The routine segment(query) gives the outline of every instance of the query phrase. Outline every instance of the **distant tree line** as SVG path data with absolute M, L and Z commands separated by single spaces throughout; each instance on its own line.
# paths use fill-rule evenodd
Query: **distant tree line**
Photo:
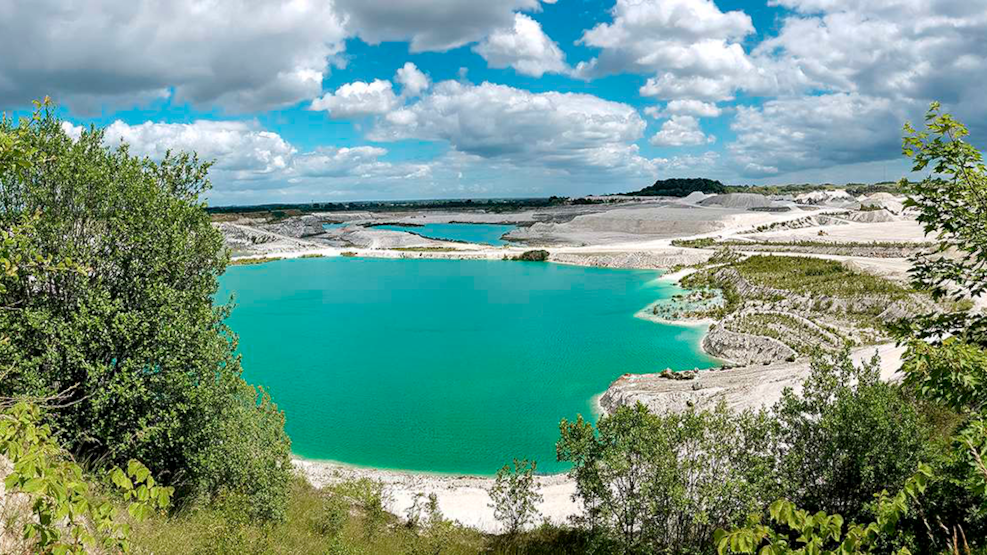
M 720 194 L 728 192 L 727 187 L 717 180 L 702 178 L 673 178 L 671 179 L 657 180 L 654 184 L 634 192 L 622 193 L 621 196 L 657 196 L 684 197 L 696 191 L 708 194 Z
M 748 193 L 767 195 L 796 195 L 816 191 L 844 190 L 854 196 L 884 192 L 903 194 L 908 181 L 892 182 L 880 182 L 871 184 L 861 183 L 849 183 L 845 185 L 836 185 L 828 183 L 816 184 L 746 185 L 724 185 L 720 181 L 703 178 L 673 178 L 657 181 L 652 185 L 634 192 L 622 193 L 617 196 L 653 196 L 684 197 L 695 191 L 707 194 Z

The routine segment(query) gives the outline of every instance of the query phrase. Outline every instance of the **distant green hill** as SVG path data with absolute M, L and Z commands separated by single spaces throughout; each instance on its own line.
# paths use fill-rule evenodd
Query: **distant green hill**
M 661 196 L 684 197 L 693 192 L 698 191 L 709 194 L 720 194 L 728 192 L 727 188 L 720 181 L 703 178 L 671 178 L 673 179 L 658 180 L 652 185 L 635 192 L 622 193 L 621 196 Z

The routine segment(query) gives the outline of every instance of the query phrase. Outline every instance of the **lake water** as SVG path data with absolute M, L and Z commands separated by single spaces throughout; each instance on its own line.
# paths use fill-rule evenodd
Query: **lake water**
M 509 225 L 475 224 L 460 224 L 454 223 L 442 224 L 432 223 L 419 226 L 410 226 L 388 225 L 375 226 L 379 229 L 408 232 L 417 234 L 427 238 L 485 244 L 496 246 L 505 245 L 509 243 L 501 239 L 504 234 L 514 230 L 517 226 Z
M 664 326 L 633 317 L 635 313 L 657 299 L 679 292 L 673 285 L 656 281 L 656 272 L 606 269 L 523 262 L 331 258 L 276 261 L 260 265 L 230 267 L 221 279 L 220 301 L 235 291 L 237 306 L 228 323 L 239 336 L 246 380 L 266 386 L 285 413 L 293 452 L 300 456 L 383 468 L 488 475 L 516 456 L 537 459 L 540 472 L 561 471 L 554 452 L 560 418 L 592 417 L 595 397 L 624 372 L 642 373 L 715 364 L 697 349 L 702 329 Z

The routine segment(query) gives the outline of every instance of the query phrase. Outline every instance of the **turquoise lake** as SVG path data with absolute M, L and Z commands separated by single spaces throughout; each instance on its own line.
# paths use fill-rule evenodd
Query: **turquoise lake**
M 459 224 L 455 223 L 433 224 L 418 226 L 382 225 L 376 227 L 380 229 L 409 232 L 433 239 L 459 241 L 501 246 L 509 243 L 501 239 L 504 234 L 514 230 L 517 226 L 509 225 L 477 224 Z
M 677 293 L 675 286 L 656 280 L 658 273 L 521 262 L 334 258 L 277 261 L 259 265 L 230 267 L 221 279 L 220 302 L 235 292 L 237 305 L 228 323 L 239 336 L 246 380 L 265 386 L 285 413 L 293 452 L 299 456 L 382 468 L 489 475 L 516 456 L 536 459 L 541 472 L 562 471 L 554 452 L 560 418 L 593 417 L 594 399 L 619 375 L 716 364 L 697 348 L 703 329 L 666 326 L 635 318 L 634 314 L 657 299 Z

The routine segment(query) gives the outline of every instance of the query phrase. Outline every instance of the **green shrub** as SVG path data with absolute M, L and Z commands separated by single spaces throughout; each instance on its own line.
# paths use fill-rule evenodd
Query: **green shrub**
M 621 406 L 613 414 L 600 418 L 596 427 L 580 418 L 575 422 L 561 421 L 561 438 L 557 444 L 558 460 L 572 462 L 578 496 L 586 511 L 586 523 L 606 545 L 601 545 L 602 552 L 645 553 L 668 552 L 677 553 L 706 551 L 711 543 L 715 529 L 738 524 L 777 494 L 773 468 L 771 422 L 766 412 L 733 414 L 722 403 L 713 411 L 688 410 L 682 413 L 654 414 L 640 404 L 633 407 Z
M 514 258 L 514 260 L 523 261 L 543 262 L 548 260 L 550 253 L 545 250 L 532 250 L 530 251 L 526 251 Z
M 237 492 L 251 496 L 251 512 L 258 517 L 281 517 L 291 468 L 282 417 L 268 398 L 257 404 L 257 392 L 242 380 L 235 335 L 223 324 L 231 306 L 214 306 L 217 278 L 228 264 L 221 234 L 212 227 L 200 196 L 208 187 L 207 166 L 190 155 L 168 155 L 160 164 L 130 155 L 128 147 L 106 148 L 101 129 L 85 130 L 77 140 L 68 137 L 51 107 L 45 105 L 29 120 L 0 122 L 0 136 L 18 136 L 32 154 L 31 164 L 0 164 L 0 227 L 8 231 L 29 214 L 38 214 L 25 247 L 51 263 L 46 266 L 20 265 L 3 292 L 3 305 L 18 307 L 0 313 L 0 335 L 9 338 L 0 366 L 8 369 L 0 382 L 0 396 L 60 397 L 62 408 L 47 415 L 53 430 L 68 450 L 85 458 L 121 465 L 132 459 L 141 460 L 183 499 Z M 57 271 L 58 266 L 72 264 L 82 271 Z
M 820 511 L 841 515 L 848 520 L 861 520 L 876 491 L 898 491 L 919 464 L 930 455 L 931 432 L 911 399 L 897 386 L 880 380 L 879 362 L 875 359 L 858 366 L 851 361 L 847 350 L 838 355 L 820 356 L 813 359 L 811 374 L 805 381 L 799 395 L 788 389 L 774 408 L 779 424 L 780 466 L 789 500 L 811 512 Z
M 538 515 L 536 504 L 543 500 L 542 495 L 537 492 L 534 476 L 537 464 L 532 461 L 514 459 L 513 466 L 507 465 L 498 470 L 494 484 L 489 492 L 494 510 L 495 517 L 503 525 L 507 535 L 515 535 L 537 519 Z
M 5 527 L 20 528 L 23 552 L 81 554 L 97 550 L 129 551 L 129 528 L 113 504 L 97 496 L 83 475 L 83 470 L 54 442 L 49 426 L 40 423 L 41 413 L 37 406 L 21 402 L 0 413 L 0 455 L 6 457 L 12 467 L 4 480 L 6 491 L 4 500 L 5 516 L 12 519 L 3 523 Z M 141 522 L 170 504 L 174 489 L 157 485 L 147 468 L 137 461 L 129 461 L 126 471 L 116 467 L 109 472 L 110 479 L 119 490 L 130 516 Z M 7 511 L 16 506 L 18 494 L 26 496 L 23 515 L 11 514 Z

